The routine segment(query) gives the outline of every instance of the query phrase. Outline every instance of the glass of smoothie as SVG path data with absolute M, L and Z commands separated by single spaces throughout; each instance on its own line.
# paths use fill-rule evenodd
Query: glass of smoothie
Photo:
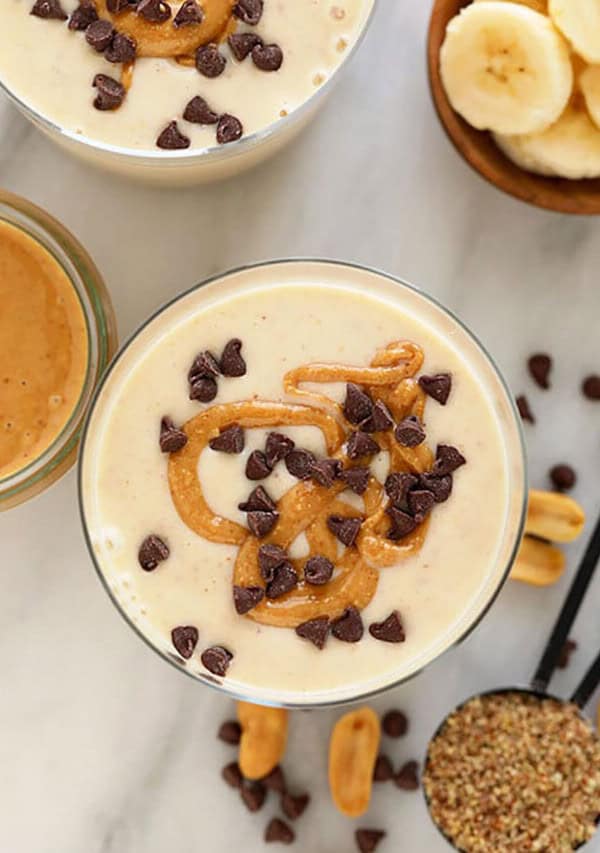
M 511 395 L 490 356 L 457 318 L 424 293 L 381 272 L 335 262 L 291 260 L 246 267 L 209 280 L 175 299 L 149 319 L 121 350 L 98 388 L 85 428 L 80 461 L 80 504 L 87 542 L 100 579 L 122 615 L 149 646 L 183 672 L 230 695 L 258 703 L 312 708 L 363 698 L 409 678 L 470 632 L 486 612 L 507 576 L 521 537 L 526 499 L 525 461 L 520 424 Z
M 2 366 L 0 374 L 0 510 L 9 508 L 40 492 L 61 476 L 75 461 L 84 414 L 99 378 L 116 348 L 116 332 L 111 303 L 96 267 L 81 245 L 63 226 L 43 211 L 22 198 L 0 191 L 0 340 L 2 344 Z
M 64 0 L 3 0 L 0 34 L 0 86 L 27 117 L 59 144 L 92 163 L 125 175 L 151 181 L 186 184 L 231 176 L 268 157 L 294 137 L 315 114 L 367 29 L 376 0 L 298 0 L 284 3 L 276 0 Z

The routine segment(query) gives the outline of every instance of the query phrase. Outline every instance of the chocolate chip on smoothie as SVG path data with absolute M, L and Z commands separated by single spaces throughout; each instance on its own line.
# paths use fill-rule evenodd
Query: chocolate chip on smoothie
M 304 813 L 310 801 L 310 796 L 307 794 L 293 795 L 286 791 L 281 798 L 281 808 L 285 815 L 291 820 L 296 820 Z
M 206 350 L 198 354 L 195 358 L 188 372 L 188 380 L 191 384 L 200 378 L 216 378 L 220 373 L 220 367 L 215 357 L 210 351 Z
M 349 435 L 346 447 L 346 452 L 348 457 L 353 460 L 374 455 L 380 451 L 380 446 L 371 436 L 361 431 L 355 431 Z
M 385 714 L 382 720 L 382 728 L 387 737 L 398 738 L 405 735 L 408 730 L 408 719 L 402 711 L 396 709 L 392 709 Z
M 363 521 L 359 518 L 349 518 L 337 515 L 330 515 L 327 520 L 327 527 L 334 536 L 347 547 L 351 547 L 354 545 Z
M 188 441 L 188 437 L 184 431 L 176 427 L 174 423 L 170 417 L 164 416 L 161 420 L 159 442 L 160 448 L 163 453 L 173 453 L 178 451 L 184 447 Z
M 266 843 L 276 842 L 288 845 L 293 843 L 295 839 L 295 833 L 288 824 L 279 818 L 273 818 L 266 827 L 264 839 Z
M 241 354 L 242 346 L 242 340 L 235 338 L 227 342 L 222 353 L 219 364 L 223 376 L 232 378 L 244 376 L 247 371 L 246 363 Z
M 195 57 L 195 64 L 198 71 L 204 76 L 208 78 L 215 78 L 221 75 L 225 68 L 227 60 L 219 51 L 217 45 L 213 43 L 199 47 Z
M 286 790 L 286 782 L 284 773 L 280 765 L 277 765 L 269 774 L 261 779 L 262 782 L 268 790 L 271 790 L 277 793 L 284 793 Z
M 329 631 L 330 625 L 328 616 L 321 616 L 307 621 L 297 626 L 295 631 L 298 636 L 311 642 L 320 650 L 324 648 Z
M 167 150 L 177 150 L 189 148 L 191 143 L 189 138 L 180 131 L 176 121 L 172 120 L 158 136 L 156 143 L 157 147 Z
M 308 559 L 304 566 L 304 579 L 309 584 L 319 586 L 328 583 L 331 579 L 334 570 L 334 566 L 332 562 L 324 556 L 318 555 Z
M 462 455 L 458 449 L 452 446 L 444 444 L 438 444 L 436 451 L 436 459 L 432 469 L 432 473 L 437 476 L 444 476 L 452 473 L 462 466 L 466 464 L 466 458 Z
M 428 376 L 421 376 L 418 381 L 419 385 L 426 394 L 442 405 L 446 405 L 448 399 L 451 391 L 452 383 L 452 376 L 448 373 L 439 373 L 439 374 Z
M 267 458 L 264 452 L 259 450 L 252 451 L 247 460 L 245 470 L 245 476 L 250 480 L 255 481 L 264 479 L 272 473 L 272 468 L 268 463 Z
M 228 37 L 228 43 L 235 57 L 239 61 L 244 61 L 256 45 L 262 43 L 262 39 L 257 35 L 253 33 L 234 33 Z
M 170 5 L 164 0 L 140 0 L 136 7 L 137 14 L 150 23 L 164 23 L 171 17 L 172 13 Z
M 407 499 L 409 511 L 417 521 L 422 521 L 425 517 L 433 508 L 435 504 L 435 498 L 432 492 L 424 489 L 418 489 L 408 493 Z
M 197 644 L 199 636 L 197 628 L 193 626 L 178 626 L 172 630 L 171 637 L 173 645 L 177 652 L 186 660 L 192 656 Z
M 113 63 L 121 63 L 126 64 L 134 62 L 137 52 L 137 45 L 134 39 L 123 33 L 117 32 L 114 36 L 111 43 L 105 52 L 104 56 L 107 61 Z
M 238 745 L 241 738 L 241 725 L 236 721 L 230 720 L 222 723 L 218 731 L 218 738 L 229 745 Z
M 582 392 L 587 399 L 595 401 L 600 400 L 600 375 L 591 375 L 585 378 L 582 384 Z
M 558 464 L 560 465 L 553 466 L 549 472 L 550 478 L 555 488 L 559 491 L 567 491 L 574 487 L 577 478 L 576 473 L 572 467 L 566 464 Z
M 374 852 L 381 841 L 386 835 L 385 831 L 374 829 L 357 829 L 355 832 L 355 838 L 359 852 L 362 853 L 374 853 Z
M 398 611 L 394 610 L 384 621 L 377 623 L 372 623 L 369 627 L 370 634 L 376 639 L 384 642 L 393 643 L 401 643 L 405 641 L 405 634 L 400 615 Z
M 417 521 L 410 515 L 394 506 L 388 506 L 385 511 L 391 519 L 392 523 L 386 537 L 392 541 L 396 541 L 400 540 L 415 530 L 417 526 Z
M 264 591 L 261 587 L 255 586 L 246 587 L 238 586 L 234 586 L 233 591 L 234 605 L 238 615 L 244 615 L 257 606 L 264 599 Z
M 210 377 L 199 377 L 190 384 L 189 399 L 205 403 L 211 402 L 217 396 L 218 390 L 218 386 L 216 380 Z
M 263 10 L 263 0 L 238 0 L 233 10 L 234 16 L 248 25 L 254 26 L 258 24 L 262 16 Z
M 393 766 L 388 756 L 381 754 L 376 759 L 373 775 L 373 782 L 386 782 L 392 779 L 394 775 Z
M 239 140 L 243 134 L 243 126 L 240 120 L 236 117 L 230 114 L 225 113 L 219 118 L 216 135 L 218 144 L 227 144 Z
M 121 105 L 126 95 L 126 91 L 123 85 L 112 77 L 102 74 L 98 74 L 94 76 L 93 87 L 97 89 L 97 93 L 92 106 L 101 111 L 108 111 L 118 109 Z
M 268 584 L 266 590 L 266 597 L 272 601 L 288 593 L 298 585 L 298 576 L 290 561 L 286 561 L 274 569 L 273 579 Z
M 204 19 L 204 14 L 201 8 L 195 0 L 185 0 L 177 12 L 173 21 L 173 27 L 178 28 L 193 25 L 201 24 Z
M 209 445 L 211 449 L 229 454 L 238 454 L 243 451 L 245 444 L 245 437 L 243 428 L 237 424 L 234 424 L 221 430 L 220 434 L 209 441 Z
M 412 448 L 422 444 L 426 437 L 426 434 L 422 424 L 418 417 L 412 415 L 405 418 L 396 428 L 394 434 L 397 441 L 401 446 Z
M 284 434 L 276 432 L 270 432 L 267 437 L 265 447 L 265 455 L 268 463 L 272 468 L 281 460 L 286 458 L 289 453 L 294 450 L 295 444 L 293 440 Z
M 516 397 L 515 402 L 520 415 L 523 421 L 526 421 L 532 424 L 535 424 L 535 418 L 529 404 L 527 397 L 524 395 L 520 395 Z
M 30 14 L 43 19 L 66 20 L 68 16 L 65 12 L 59 0 L 36 0 L 30 12 Z
M 259 781 L 244 780 L 240 789 L 241 797 L 248 810 L 252 812 L 256 812 L 260 810 L 264 804 L 267 793 L 265 786 Z
M 215 646 L 209 648 L 202 652 L 201 657 L 201 662 L 206 669 L 213 674 L 221 677 L 225 676 L 231 662 L 233 655 L 230 651 L 221 646 Z
M 271 531 L 278 521 L 279 515 L 277 512 L 254 511 L 249 511 L 247 518 L 248 526 L 252 534 L 257 538 L 263 538 Z
M 280 69 L 284 59 L 283 52 L 280 46 L 276 44 L 265 44 L 261 42 L 252 49 L 252 59 L 256 67 L 265 72 L 274 72 Z
M 370 397 L 357 385 L 353 383 L 347 383 L 345 400 L 343 406 L 343 412 L 345 417 L 351 424 L 358 425 L 370 417 L 373 411 L 373 403 Z
M 110 45 L 115 33 L 113 26 L 109 21 L 101 19 L 93 22 L 87 28 L 85 32 L 85 38 L 88 44 L 96 51 L 100 53 L 104 52 Z
M 363 432 L 369 433 L 387 431 L 393 427 L 393 418 L 388 408 L 383 401 L 379 400 L 374 404 L 372 414 L 360 423 L 360 427 Z
M 416 790 L 419 788 L 418 768 L 418 763 L 415 761 L 410 761 L 405 763 L 395 776 L 395 783 L 398 788 L 409 791 Z
M 229 786 L 235 789 L 241 788 L 243 781 L 243 776 L 237 762 L 233 762 L 223 767 L 221 773 L 222 777 Z
M 339 475 L 341 480 L 345 482 L 350 489 L 356 494 L 361 495 L 366 491 L 369 482 L 370 474 L 369 468 L 365 467 L 357 467 L 355 468 L 345 469 Z
M 144 571 L 152 571 L 157 568 L 158 564 L 164 561 L 169 557 L 170 553 L 168 545 L 157 535 L 151 534 L 145 538 L 140 546 L 138 553 L 138 560 L 141 567 Z
M 209 125 L 216 124 L 219 118 L 218 114 L 211 110 L 206 101 L 201 96 L 196 96 L 189 101 L 184 110 L 183 117 L 187 122 L 203 125 Z
M 131 9 L 132 5 L 129 0 L 106 0 L 106 7 L 108 11 L 112 14 L 119 14 L 124 11 Z
M 419 481 L 418 477 L 412 474 L 401 472 L 392 472 L 387 477 L 384 486 L 385 491 L 390 500 L 391 504 L 398 509 L 407 509 L 406 499 L 409 491 L 418 485 Z
M 538 353 L 531 356 L 528 360 L 528 369 L 531 376 L 535 383 L 542 389 L 548 389 L 550 386 L 549 377 L 552 366 L 552 360 L 549 355 L 542 353 Z
M 558 669 L 566 669 L 569 665 L 571 656 L 578 649 L 578 642 L 567 638 L 560 652 L 557 664 Z
M 276 569 L 288 562 L 288 557 L 287 553 L 282 547 L 272 544 L 266 544 L 259 547 L 258 555 L 258 563 L 261 575 L 266 582 L 271 582 L 274 578 Z
M 353 606 L 349 606 L 340 617 L 332 622 L 331 633 L 338 640 L 349 643 L 355 643 L 361 641 L 364 631 L 364 627 L 360 613 L 357 608 Z
M 419 476 L 419 482 L 422 487 L 432 493 L 436 503 L 441 503 L 446 501 L 451 496 L 453 485 L 453 479 L 451 475 L 436 476 L 430 473 L 424 473 Z
M 309 451 L 302 449 L 294 449 L 287 454 L 285 458 L 285 464 L 288 471 L 291 475 L 301 480 L 307 480 L 311 478 L 312 467 L 316 460 L 315 456 Z
M 68 28 L 73 31 L 84 31 L 93 23 L 98 20 L 98 16 L 96 8 L 92 0 L 81 0 L 80 4 L 73 12 L 69 20 Z
M 317 460 L 311 464 L 311 478 L 320 485 L 329 488 L 338 477 L 341 471 L 341 464 L 340 460 L 328 458 Z
M 244 512 L 258 511 L 269 512 L 276 512 L 276 504 L 267 492 L 262 486 L 257 486 L 250 494 L 246 501 L 238 505 L 239 509 Z

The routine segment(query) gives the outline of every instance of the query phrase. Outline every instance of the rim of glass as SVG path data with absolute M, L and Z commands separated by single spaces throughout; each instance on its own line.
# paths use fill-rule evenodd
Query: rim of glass
M 518 551 L 525 528 L 528 488 L 526 448 L 522 424 L 513 395 L 495 361 L 474 333 L 449 309 L 438 300 L 418 287 L 378 268 L 347 261 L 314 257 L 294 257 L 260 261 L 241 265 L 213 275 L 192 286 L 161 305 L 144 320 L 123 343 L 97 385 L 86 414 L 81 437 L 78 464 L 78 502 L 80 519 L 87 548 L 97 575 L 113 604 L 127 624 L 143 641 L 147 646 L 178 671 L 183 673 L 197 683 L 208 686 L 233 699 L 292 710 L 321 709 L 342 706 L 365 700 L 397 687 L 413 679 L 429 665 L 460 644 L 475 630 L 496 600 L 508 577 Z M 251 685 L 244 693 L 232 686 L 225 679 L 222 683 L 210 675 L 193 672 L 168 653 L 155 646 L 142 630 L 132 620 L 109 585 L 97 559 L 88 528 L 84 507 L 83 484 L 83 461 L 88 433 L 94 411 L 103 389 L 116 366 L 140 334 L 161 314 L 180 301 L 206 286 L 247 271 L 281 265 L 291 265 L 301 263 L 327 265 L 337 268 L 346 268 L 379 276 L 423 299 L 455 322 L 479 350 L 498 381 L 504 394 L 516 428 L 517 444 L 516 450 L 522 474 L 522 498 L 513 543 L 495 589 L 473 621 L 444 649 L 425 662 L 423 666 L 385 684 L 357 692 L 349 697 L 301 701 L 292 701 L 261 697 L 258 701 L 251 697 Z M 270 694 L 276 693 L 276 689 L 270 688 Z
M 211 145 L 203 148 L 189 149 L 167 154 L 159 149 L 136 149 L 105 143 L 63 128 L 16 95 L 0 77 L 0 89 L 25 115 L 51 133 L 65 138 L 77 145 L 103 153 L 136 160 L 147 160 L 159 162 L 163 165 L 180 165 L 186 161 L 203 160 L 224 160 L 242 155 L 248 150 L 276 135 L 294 124 L 329 92 L 342 69 L 346 67 L 359 48 L 371 24 L 380 0 L 371 0 L 371 6 L 358 35 L 351 48 L 325 82 L 302 103 L 286 116 L 278 119 L 267 127 L 244 136 L 239 140 L 227 145 Z
M 61 223 L 44 210 L 26 199 L 6 191 L 0 191 L 0 220 L 20 230 L 45 249 L 56 262 L 67 277 L 76 295 L 84 317 L 88 346 L 85 376 L 78 399 L 70 415 L 60 431 L 42 453 L 30 461 L 27 465 L 0 479 L 0 510 L 5 502 L 9 507 L 36 494 L 48 486 L 64 472 L 60 467 L 68 462 L 68 468 L 76 461 L 68 458 L 74 453 L 80 439 L 85 415 L 99 377 L 107 365 L 116 347 L 116 335 L 112 309 L 102 277 L 90 256 L 74 235 Z

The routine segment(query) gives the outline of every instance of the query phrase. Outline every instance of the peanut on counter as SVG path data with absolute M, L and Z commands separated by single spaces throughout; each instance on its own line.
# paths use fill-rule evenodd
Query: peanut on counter
M 338 720 L 331 735 L 329 755 L 329 781 L 332 797 L 336 806 L 341 813 L 350 817 L 358 817 L 366 812 L 370 802 L 374 767 L 378 753 L 381 733 L 379 719 L 376 713 L 369 707 L 364 707 L 346 714 Z
M 237 714 L 241 729 L 241 735 L 239 751 L 239 766 L 244 778 L 254 780 L 263 779 L 278 765 L 284 755 L 287 741 L 288 712 L 284 709 L 266 707 L 239 701 L 237 705 Z

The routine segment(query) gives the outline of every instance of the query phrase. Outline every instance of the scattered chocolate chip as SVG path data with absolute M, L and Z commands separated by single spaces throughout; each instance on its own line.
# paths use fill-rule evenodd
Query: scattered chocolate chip
M 198 354 L 195 358 L 188 372 L 188 380 L 191 385 L 200 378 L 216 378 L 220 373 L 220 367 L 215 357 L 210 351 L 206 350 Z
M 394 506 L 390 506 L 385 510 L 391 519 L 392 523 L 386 537 L 392 541 L 396 541 L 400 540 L 415 530 L 417 526 L 417 521 L 410 515 Z
M 286 561 L 274 569 L 274 574 L 273 578 L 268 584 L 266 590 L 267 599 L 274 600 L 286 594 L 296 587 L 298 583 L 298 577 L 297 573 L 290 562 Z
M 238 0 L 233 10 L 234 16 L 249 25 L 254 26 L 258 24 L 262 16 L 263 10 L 263 0 Z
M 216 135 L 218 144 L 227 144 L 239 140 L 243 134 L 243 126 L 240 120 L 236 117 L 230 114 L 225 113 L 220 118 L 218 122 Z
M 196 96 L 189 101 L 184 110 L 183 117 L 187 122 L 203 125 L 209 125 L 216 124 L 219 118 L 218 114 L 211 110 L 206 101 L 201 96 Z
M 250 480 L 255 481 L 264 479 L 270 475 L 272 471 L 271 467 L 268 463 L 265 453 L 260 450 L 254 450 L 249 456 L 246 463 L 245 472 L 245 476 Z
M 341 462 L 336 459 L 328 458 L 317 460 L 311 464 L 311 478 L 320 485 L 327 488 L 331 487 L 341 472 Z
M 381 840 L 387 835 L 384 831 L 373 829 L 357 829 L 355 832 L 355 838 L 359 852 L 362 853 L 374 853 Z
M 585 378 L 582 384 L 582 392 L 587 399 L 595 401 L 600 400 L 600 375 L 591 375 Z
M 186 660 L 191 657 L 197 645 L 199 634 L 197 628 L 193 626 L 177 626 L 171 632 L 171 637 L 173 645 L 177 652 Z
M 117 32 L 108 48 L 105 52 L 105 58 L 108 62 L 115 63 L 121 63 L 126 64 L 134 62 L 137 54 L 137 45 L 135 40 L 126 34 Z
M 237 762 L 233 762 L 223 767 L 221 773 L 222 777 L 230 787 L 237 789 L 241 788 L 243 781 L 243 776 Z
M 396 439 L 400 445 L 411 448 L 422 444 L 426 437 L 426 434 L 422 424 L 418 417 L 412 415 L 405 418 L 396 428 L 394 434 Z
M 174 423 L 170 417 L 165 416 L 161 419 L 159 442 L 160 448 L 163 453 L 173 453 L 178 451 L 184 447 L 188 441 L 188 437 L 184 431 L 176 427 Z
M 276 524 L 279 517 L 278 512 L 253 511 L 248 512 L 247 520 L 248 526 L 252 534 L 258 538 L 264 538 L 273 528 Z
M 225 68 L 227 60 L 219 51 L 217 45 L 213 43 L 199 47 L 196 53 L 195 62 L 197 70 L 204 76 L 208 78 L 215 78 L 221 75 Z
M 339 478 L 344 481 L 353 492 L 359 495 L 363 495 L 367 488 L 370 476 L 370 470 L 366 467 L 358 467 L 354 468 L 346 469 L 340 473 Z
M 98 20 L 98 16 L 96 8 L 92 0 L 81 0 L 80 4 L 73 12 L 69 20 L 68 28 L 73 31 L 84 31 L 93 23 Z
M 100 53 L 104 52 L 110 45 L 115 33 L 114 29 L 109 21 L 105 20 L 97 20 L 88 26 L 85 32 L 85 38 L 88 44 L 95 50 Z
M 416 521 L 422 521 L 425 517 L 433 508 L 435 504 L 435 497 L 431 491 L 421 489 L 417 489 L 408 493 L 407 500 L 410 513 L 413 515 Z
M 564 644 L 560 652 L 557 664 L 558 669 L 566 669 L 570 662 L 571 655 L 577 650 L 578 644 L 575 640 L 567 639 Z
M 233 655 L 230 651 L 221 646 L 215 646 L 209 648 L 202 652 L 201 657 L 201 662 L 206 669 L 213 674 L 221 677 L 225 676 L 231 662 Z
M 281 808 L 285 815 L 291 820 L 295 820 L 303 814 L 307 807 L 310 801 L 310 796 L 307 794 L 295 795 L 285 792 L 281 798 Z
M 298 636 L 311 642 L 319 649 L 323 649 L 329 632 L 330 625 L 328 616 L 321 616 L 307 621 L 297 626 L 295 631 Z
M 370 624 L 369 633 L 376 639 L 384 642 L 393 643 L 401 643 L 405 641 L 405 634 L 400 615 L 398 611 L 394 610 L 383 622 Z
M 267 793 L 265 786 L 259 781 L 244 780 L 240 789 L 241 797 L 248 810 L 252 812 L 260 811 L 264 803 Z
M 418 789 L 419 785 L 418 770 L 418 763 L 415 761 L 410 761 L 404 764 L 395 777 L 395 783 L 400 789 L 409 791 Z
M 137 14 L 148 22 L 155 23 L 163 23 L 171 17 L 172 11 L 170 5 L 162 0 L 140 0 L 136 7 Z
M 244 512 L 258 511 L 269 512 L 276 512 L 276 504 L 270 496 L 262 486 L 257 486 L 250 494 L 246 501 L 238 505 L 239 509 Z
M 262 43 L 262 39 L 257 35 L 253 33 L 234 33 L 228 37 L 228 43 L 236 59 L 241 62 L 248 56 L 256 45 Z
M 457 448 L 449 445 L 439 444 L 436 450 L 436 459 L 432 471 L 435 476 L 444 476 L 452 473 L 460 467 L 466 464 L 466 459 Z
M 43 19 L 66 20 L 68 16 L 63 9 L 59 0 L 36 0 L 30 12 L 30 14 Z
M 295 444 L 293 440 L 284 434 L 276 432 L 270 432 L 267 437 L 265 447 L 265 454 L 268 465 L 272 468 L 281 460 L 286 458 L 290 452 L 294 450 Z
M 547 390 L 550 386 L 549 377 L 552 366 L 552 360 L 550 356 L 546 354 L 539 353 L 531 356 L 528 360 L 528 367 L 530 375 L 539 387 Z
M 234 424 L 223 429 L 218 436 L 209 441 L 209 445 L 211 449 L 229 454 L 238 454 L 243 451 L 245 444 L 245 438 L 244 431 L 241 426 Z
M 401 711 L 396 709 L 392 709 L 385 714 L 382 720 L 382 729 L 387 736 L 394 738 L 398 738 L 405 735 L 408 729 L 408 720 L 405 714 Z
M 363 432 L 370 433 L 386 431 L 392 428 L 394 422 L 391 414 L 385 403 L 379 400 L 374 404 L 371 416 L 360 423 L 360 427 Z
M 179 129 L 176 121 L 171 121 L 159 135 L 156 142 L 157 147 L 167 150 L 177 150 L 190 148 L 190 139 L 182 133 Z
M 286 789 L 285 775 L 280 765 L 277 765 L 269 774 L 261 779 L 262 782 L 268 790 L 271 790 L 278 793 L 284 793 Z
M 246 587 L 234 586 L 233 591 L 234 604 L 236 611 L 239 615 L 244 615 L 258 605 L 264 599 L 264 591 L 261 587 L 255 586 Z
M 312 467 L 316 460 L 314 455 L 309 451 L 302 449 L 294 449 L 288 453 L 285 459 L 286 468 L 291 475 L 301 480 L 308 480 L 311 476 Z
M 295 834 L 289 825 L 279 818 L 273 818 L 266 827 L 264 839 L 266 843 L 277 842 L 288 845 L 293 843 L 295 839 Z
M 254 47 L 251 54 L 255 66 L 261 70 L 267 72 L 274 72 L 280 69 L 284 59 L 283 52 L 280 46 L 276 44 L 271 44 L 267 45 L 261 42 Z
M 221 373 L 226 377 L 240 377 L 245 375 L 247 371 L 246 363 L 241 354 L 242 346 L 241 340 L 234 338 L 229 341 L 225 346 L 219 362 Z
M 525 395 L 518 395 L 515 401 L 517 408 L 522 419 L 532 424 L 535 424 L 535 418 L 531 410 L 528 400 Z
M 572 467 L 566 464 L 560 464 L 551 468 L 549 473 L 551 481 L 558 491 L 567 491 L 574 487 L 577 478 L 576 473 Z
M 132 5 L 129 0 L 106 0 L 106 7 L 108 11 L 112 14 L 119 14 L 124 11 L 131 8 Z
M 355 643 L 361 640 L 364 632 L 364 627 L 360 613 L 356 607 L 350 605 L 344 612 L 342 616 L 332 622 L 331 631 L 334 637 L 341 641 L 351 643 Z
M 201 24 L 204 19 L 204 14 L 196 0 L 185 0 L 177 12 L 173 21 L 173 27 L 178 28 L 193 25 Z
M 357 385 L 353 383 L 348 383 L 346 387 L 346 395 L 343 407 L 343 412 L 345 417 L 351 424 L 358 425 L 372 416 L 373 408 L 373 403 L 370 397 Z
M 419 482 L 422 487 L 432 493 L 436 503 L 441 503 L 446 501 L 451 496 L 453 484 L 453 479 L 451 475 L 437 476 L 430 473 L 425 473 L 420 475 Z
M 346 447 L 347 457 L 353 460 L 374 455 L 380 451 L 380 447 L 376 441 L 369 435 L 361 431 L 355 431 L 349 435 Z
M 451 391 L 452 383 L 452 378 L 450 373 L 441 373 L 436 375 L 426 376 L 421 376 L 418 381 L 419 385 L 426 394 L 442 405 L 446 405 L 448 399 Z
M 258 563 L 262 577 L 268 583 L 274 579 L 276 569 L 288 562 L 288 556 L 286 551 L 278 545 L 270 544 L 261 545 L 258 552 Z
M 101 111 L 107 111 L 119 108 L 123 102 L 126 94 L 126 90 L 122 84 L 108 75 L 98 74 L 94 76 L 93 87 L 97 89 L 97 94 L 93 104 L 95 108 Z
M 308 584 L 320 586 L 329 582 L 333 574 L 334 566 L 330 560 L 323 556 L 317 555 L 309 559 L 304 566 L 304 579 Z
M 393 472 L 387 476 L 384 486 L 385 491 L 390 500 L 391 504 L 398 509 L 407 509 L 407 496 L 410 490 L 418 485 L 419 481 L 418 477 L 409 473 Z
M 390 780 L 394 777 L 393 766 L 389 758 L 385 755 L 379 755 L 376 760 L 374 769 L 373 778 L 373 782 L 385 782 Z
M 140 546 L 138 553 L 138 560 L 141 567 L 144 571 L 151 571 L 157 568 L 159 563 L 166 560 L 170 554 L 169 546 L 157 535 L 151 534 L 145 538 Z
M 238 745 L 241 738 L 241 726 L 237 721 L 232 720 L 223 722 L 218 731 L 218 738 L 229 745 Z
M 334 536 L 347 547 L 353 546 L 359 533 L 362 522 L 361 518 L 349 518 L 337 515 L 330 515 L 327 520 L 327 527 Z
M 190 383 L 189 399 L 205 403 L 211 402 L 217 396 L 218 390 L 218 386 L 216 380 L 210 377 L 199 377 Z

